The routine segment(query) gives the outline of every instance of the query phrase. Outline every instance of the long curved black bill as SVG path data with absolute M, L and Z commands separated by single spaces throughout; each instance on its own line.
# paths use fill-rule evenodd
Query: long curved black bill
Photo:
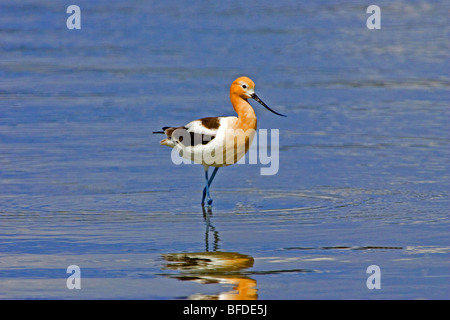
M 251 96 L 251 97 L 267 109 L 273 113 L 280 116 L 286 117 L 288 116 L 279 113 L 273 110 L 266 105 L 254 92 Z

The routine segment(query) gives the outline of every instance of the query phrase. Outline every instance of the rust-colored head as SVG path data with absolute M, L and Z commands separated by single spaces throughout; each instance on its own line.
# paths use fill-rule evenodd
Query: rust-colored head
M 252 98 L 252 94 L 254 94 L 255 83 L 249 78 L 244 76 L 236 79 L 232 84 L 230 88 L 230 95 L 236 95 L 243 99 L 247 100 L 248 98 Z
M 242 99 L 247 101 L 248 98 L 252 98 L 262 105 L 267 109 L 275 114 L 280 116 L 287 117 L 286 116 L 276 112 L 270 108 L 256 95 L 254 90 L 255 88 L 255 83 L 249 78 L 244 76 L 236 79 L 232 84 L 230 88 L 230 97 L 232 101 L 238 97 Z

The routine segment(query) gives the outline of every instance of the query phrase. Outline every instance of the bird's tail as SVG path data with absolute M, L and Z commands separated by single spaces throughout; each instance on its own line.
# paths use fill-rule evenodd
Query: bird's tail
M 165 145 L 173 148 L 175 145 L 171 138 L 172 132 L 177 128 L 173 127 L 163 127 L 162 130 L 164 131 L 155 131 L 151 133 L 156 134 L 166 134 L 167 136 L 168 137 L 160 141 L 161 146 L 162 145 Z
M 166 129 L 175 129 L 177 128 L 168 127 L 164 127 L 163 126 L 162 131 L 155 131 L 151 133 L 156 134 L 165 134 L 169 136 L 170 138 L 170 136 L 173 131 L 173 130 L 166 131 L 168 130 Z

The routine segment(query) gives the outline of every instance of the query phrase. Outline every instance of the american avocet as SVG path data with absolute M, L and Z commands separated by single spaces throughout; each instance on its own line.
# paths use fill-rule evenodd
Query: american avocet
M 202 205 L 204 205 L 206 197 L 208 206 L 212 204 L 212 200 L 210 196 L 209 188 L 219 168 L 223 166 L 227 166 L 235 163 L 247 153 L 253 139 L 257 125 L 257 119 L 254 110 L 247 100 L 250 98 L 254 99 L 267 109 L 272 112 L 280 116 L 285 116 L 269 108 L 254 92 L 255 85 L 253 81 L 247 77 L 239 77 L 232 84 L 230 88 L 230 99 L 234 109 L 237 113 L 238 117 L 233 116 L 223 117 L 209 117 L 196 120 L 190 122 L 184 126 L 178 127 L 162 127 L 163 131 L 152 132 L 157 133 L 166 134 L 167 138 L 163 139 L 160 144 L 175 148 L 183 158 L 189 159 L 204 166 L 205 174 L 205 186 L 203 190 Z M 210 166 L 214 167 L 211 177 L 207 177 Z

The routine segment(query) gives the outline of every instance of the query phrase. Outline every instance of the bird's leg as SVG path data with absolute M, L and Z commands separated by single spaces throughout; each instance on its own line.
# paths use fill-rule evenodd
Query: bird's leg
M 205 197 L 207 200 L 207 204 L 210 205 L 211 205 L 213 201 L 211 197 L 210 198 L 209 188 L 218 170 L 218 166 L 217 168 L 216 166 L 211 176 L 211 178 L 208 178 L 208 167 L 205 167 L 205 186 L 203 190 L 202 205 L 204 205 L 205 201 Z
M 219 168 L 220 167 L 215 167 L 213 172 L 208 182 L 208 187 L 210 186 Z
M 203 206 L 205 203 L 205 199 L 207 196 L 207 200 L 208 204 L 210 204 L 212 203 L 212 199 L 210 198 L 209 189 L 209 185 L 208 172 L 209 168 L 207 167 L 205 167 L 205 186 L 203 190 L 202 202 L 201 203 Z

